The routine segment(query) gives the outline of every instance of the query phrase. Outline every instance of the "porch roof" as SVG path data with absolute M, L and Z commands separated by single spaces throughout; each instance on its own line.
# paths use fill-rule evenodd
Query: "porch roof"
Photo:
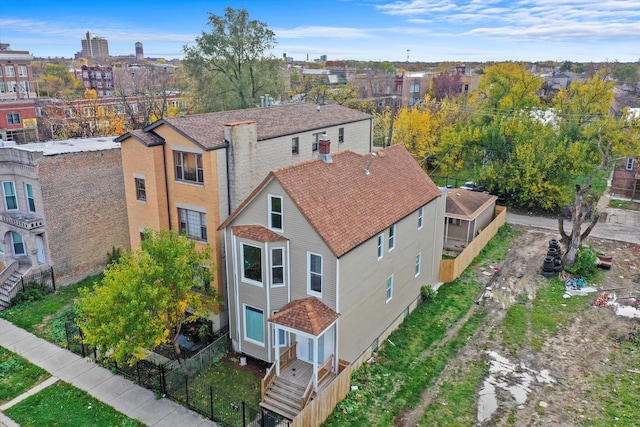
M 287 304 L 279 311 L 268 319 L 267 321 L 283 326 L 297 330 L 314 336 L 318 336 L 323 332 L 341 316 L 336 312 L 326 305 L 316 297 L 307 297 L 307 298 L 295 300 Z
M 233 234 L 239 237 L 242 237 L 261 242 L 268 242 L 285 241 L 289 239 L 261 225 L 255 225 L 247 225 L 233 226 L 232 229 Z
M 497 200 L 497 196 L 487 194 L 480 192 L 476 192 L 464 189 L 457 188 L 455 189 L 450 189 L 447 195 L 445 217 L 457 218 L 470 221 L 476 218 Z

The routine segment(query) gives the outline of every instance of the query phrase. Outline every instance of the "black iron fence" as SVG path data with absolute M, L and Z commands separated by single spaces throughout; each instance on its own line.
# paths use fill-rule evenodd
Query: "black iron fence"
M 22 288 L 24 289 L 31 284 L 35 283 L 44 286 L 48 288 L 54 293 L 56 289 L 55 280 L 52 267 L 48 267 L 50 269 L 32 272 L 26 275 L 22 276 L 21 281 Z
M 261 426 L 286 427 L 290 425 L 289 420 L 233 397 L 213 388 L 203 379 L 187 375 L 186 372 L 196 372 L 204 368 L 223 355 L 230 349 L 230 340 L 227 332 L 199 352 L 186 359 L 183 366 L 177 361 L 172 361 L 162 364 L 156 364 L 146 360 L 140 360 L 131 365 L 105 361 L 100 362 L 106 367 L 139 385 L 151 390 L 159 396 L 165 396 L 225 426 L 234 427 L 257 427 Z M 91 356 L 99 361 L 98 352 L 82 343 L 82 332 L 75 322 L 66 322 L 65 327 L 68 349 L 84 357 Z

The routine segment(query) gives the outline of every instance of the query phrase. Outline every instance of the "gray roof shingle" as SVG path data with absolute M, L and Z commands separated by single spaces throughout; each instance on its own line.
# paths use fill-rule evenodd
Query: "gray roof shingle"
M 217 149 L 225 146 L 224 139 L 224 125 L 230 123 L 253 121 L 257 123 L 257 137 L 258 141 L 307 131 L 318 130 L 333 126 L 365 120 L 371 120 L 372 116 L 366 113 L 338 105 L 325 105 L 320 107 L 319 112 L 317 104 L 289 104 L 259 108 L 227 111 L 166 118 L 152 124 L 145 128 L 146 133 L 163 124 L 167 124 L 172 127 L 201 146 L 205 150 Z

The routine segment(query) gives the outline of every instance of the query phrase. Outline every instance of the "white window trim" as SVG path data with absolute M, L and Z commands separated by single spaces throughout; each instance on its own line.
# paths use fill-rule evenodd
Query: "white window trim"
M 390 252 L 395 248 L 396 244 L 396 224 L 393 224 L 393 225 L 389 227 L 388 250 Z
M 418 213 L 418 230 L 422 229 L 424 225 L 424 206 L 421 206 Z
M 8 211 L 18 211 L 20 210 L 20 206 L 19 201 L 17 195 L 17 189 L 14 181 L 2 181 L 1 184 L 2 186 L 3 200 L 5 208 Z M 11 183 L 13 189 L 13 193 L 14 193 L 12 197 L 14 197 L 16 202 L 16 208 L 14 209 L 9 209 L 8 205 L 7 204 L 7 195 L 5 191 L 4 184 L 6 183 Z
M 385 282 L 385 291 L 386 303 L 390 302 L 392 300 L 393 296 L 393 285 L 394 277 L 392 273 L 391 277 L 390 275 Z
M 634 166 L 634 158 L 630 157 L 628 158 L 627 159 L 626 166 L 626 170 L 629 171 L 633 170 Z
M 33 194 L 34 190 L 33 189 L 33 185 L 25 182 L 24 184 L 24 188 L 26 205 L 27 210 L 31 213 L 36 213 L 37 211 L 35 204 L 35 195 Z M 29 201 L 33 199 L 33 203 L 34 207 L 32 211 Z M 28 187 L 30 186 L 32 194 L 31 198 L 29 195 L 28 188 Z
M 22 257 L 27 255 L 26 245 L 23 237 L 20 233 L 16 232 L 11 232 L 11 240 L 12 252 L 15 257 Z M 20 237 L 23 250 L 23 252 L 21 253 L 16 253 L 15 248 L 16 242 L 14 238 L 14 234 Z
M 279 329 L 283 332 L 284 343 L 280 344 L 278 335 L 276 331 L 279 330 L 275 327 L 271 328 L 271 330 L 272 335 L 271 337 L 272 347 L 275 348 L 282 347 L 286 347 L 287 345 L 287 333 L 288 332 L 283 329 Z M 272 312 L 272 316 L 276 314 L 279 311 L 277 310 L 273 311 Z
M 378 255 L 377 259 L 380 260 L 383 258 L 384 254 L 384 241 L 385 241 L 384 237 L 384 233 L 380 233 L 377 237 L 377 255 Z
M 320 254 L 309 252 L 307 252 L 307 295 L 317 296 L 318 298 L 322 298 L 322 290 L 324 287 L 323 278 L 324 274 L 323 267 L 323 256 Z M 311 289 L 311 257 L 312 255 L 320 257 L 320 269 L 321 289 L 320 293 Z
M 240 244 L 240 274 L 242 282 L 256 286 L 260 287 L 264 287 L 264 270 L 262 276 L 263 281 L 261 282 L 245 277 L 244 262 L 244 247 L 249 246 L 259 248 L 261 252 L 261 268 L 263 271 L 262 258 L 262 253 L 263 247 L 242 242 Z
M 284 212 L 283 197 L 269 194 L 268 197 L 268 220 L 270 229 L 276 231 L 283 232 L 284 228 Z M 280 203 L 281 211 L 279 214 L 281 218 L 281 228 L 275 228 L 272 223 L 272 215 L 274 212 L 272 208 L 272 200 L 275 198 L 280 199 Z
M 257 345 L 261 347 L 265 347 L 265 342 L 261 342 L 247 336 L 247 315 L 246 317 L 248 307 L 252 309 L 261 311 L 263 318 L 263 329 L 264 331 L 264 325 L 265 321 L 264 314 L 264 310 L 247 304 L 243 304 L 243 329 L 244 341 Z M 264 337 L 266 342 L 267 335 L 263 331 Z
M 287 279 L 285 273 L 286 272 L 284 263 L 285 263 L 285 247 L 273 247 L 269 249 L 270 262 L 269 269 L 271 275 L 270 276 L 271 288 L 278 288 L 286 286 Z M 283 273 L 283 284 L 274 284 L 273 279 L 273 267 L 282 267 Z M 277 266 L 273 264 L 273 250 L 282 250 L 282 265 Z
M 422 254 L 420 251 L 416 256 L 416 260 L 414 268 L 415 277 L 418 277 L 421 273 L 421 266 Z

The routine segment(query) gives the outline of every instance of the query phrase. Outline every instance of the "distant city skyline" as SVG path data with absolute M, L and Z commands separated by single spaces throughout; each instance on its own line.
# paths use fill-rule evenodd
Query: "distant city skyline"
M 635 62 L 640 60 L 640 3 L 636 0 L 463 0 L 330 0 L 315 2 L 282 0 L 262 1 L 175 1 L 135 2 L 117 0 L 98 2 L 70 0 L 63 3 L 36 0 L 25 3 L 4 2 L 0 12 L 0 42 L 10 44 L 13 50 L 27 50 L 37 57 L 72 57 L 81 50 L 81 41 L 88 31 L 98 37 L 107 38 L 111 56 L 135 55 L 135 42 L 143 43 L 145 57 L 182 58 L 184 45 L 191 45 L 202 31 L 209 32 L 207 11 L 223 16 L 225 7 L 245 8 L 251 18 L 265 22 L 276 35 L 277 44 L 271 53 L 280 58 L 284 54 L 297 60 L 314 59 L 326 54 L 329 60 L 414 61 L 432 62 L 451 61 L 513 61 Z

